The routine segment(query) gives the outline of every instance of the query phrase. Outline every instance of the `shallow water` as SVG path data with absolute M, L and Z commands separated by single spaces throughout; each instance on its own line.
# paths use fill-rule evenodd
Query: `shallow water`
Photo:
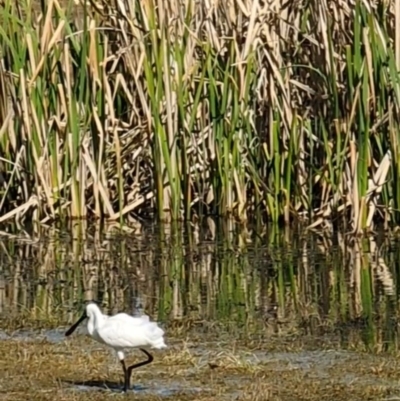
M 399 319 L 397 275 L 399 270 L 400 250 L 396 237 L 378 236 L 358 241 L 339 234 L 328 237 L 294 231 L 269 231 L 264 227 L 243 232 L 234 226 L 209 223 L 201 229 L 190 226 L 176 231 L 153 226 L 143 228 L 134 234 L 99 231 L 94 226 L 81 231 L 78 225 L 66 231 L 49 230 L 34 236 L 1 236 L 0 244 L 0 340 L 43 341 L 56 344 L 65 341 L 64 331 L 80 314 L 85 300 L 97 300 L 105 313 L 113 314 L 122 311 L 133 314 L 147 313 L 165 328 L 169 341 L 184 341 L 198 361 L 193 373 L 208 366 L 219 366 L 219 354 L 238 346 L 234 358 L 240 358 L 240 365 L 252 369 L 266 368 L 271 372 L 306 372 L 313 381 L 328 380 L 333 371 L 347 361 L 351 364 L 363 351 L 363 358 L 373 358 L 380 352 L 397 354 Z M 133 391 L 165 397 L 188 391 L 188 385 L 177 380 L 166 387 L 161 383 L 137 388 Z M 362 376 L 349 370 L 344 372 L 339 381 L 344 384 L 354 383 L 398 386 L 391 379 Z M 74 391 L 105 390 L 102 386 L 73 385 Z M 190 391 L 206 392 L 207 388 L 191 384 Z M 86 334 L 82 326 L 77 334 Z
M 175 231 L 152 226 L 143 228 L 140 233 L 132 234 L 103 233 L 91 227 L 82 233 L 78 228 L 67 231 L 45 231 L 39 235 L 15 237 L 0 236 L 0 317 L 20 322 L 21 329 L 34 320 L 42 328 L 65 325 L 73 321 L 80 313 L 84 300 L 98 300 L 106 314 L 123 311 L 134 314 L 147 313 L 153 318 L 182 332 L 188 330 L 206 334 L 222 330 L 232 336 L 253 335 L 266 331 L 277 334 L 303 333 L 316 339 L 328 335 L 338 338 L 344 348 L 361 341 L 367 349 L 378 347 L 388 349 L 397 342 L 399 317 L 397 305 L 399 289 L 396 285 L 400 253 L 396 238 L 373 237 L 358 242 L 338 234 L 329 238 L 296 232 L 241 231 L 223 225 L 219 228 L 210 224 L 207 228 Z
M 157 396 L 162 398 L 174 396 L 181 393 L 189 393 L 193 394 L 198 393 L 203 393 L 208 391 L 208 389 L 203 387 L 197 387 L 185 384 L 178 381 L 174 382 L 175 381 L 161 382 L 156 380 L 152 380 L 149 386 L 134 385 L 129 391 L 129 393 L 140 394 L 144 396 L 149 395 Z M 70 387 L 75 391 L 81 391 L 85 392 L 90 391 L 108 391 L 118 393 L 123 393 L 121 386 L 115 386 L 107 387 L 107 385 L 81 385 L 77 384 Z

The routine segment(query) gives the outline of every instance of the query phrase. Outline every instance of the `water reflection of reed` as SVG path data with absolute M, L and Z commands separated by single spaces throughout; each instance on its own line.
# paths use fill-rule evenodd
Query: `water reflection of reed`
M 21 240 L 3 237 L 0 256 L 0 311 L 3 315 L 24 316 L 45 320 L 70 321 L 77 312 L 82 301 L 94 299 L 101 302 L 107 314 L 123 310 L 131 313 L 146 312 L 159 319 L 173 322 L 205 324 L 215 322 L 233 331 L 238 327 L 246 331 L 266 331 L 318 334 L 330 333 L 337 335 L 341 340 L 363 342 L 380 350 L 397 341 L 397 318 L 398 314 L 396 281 L 398 270 L 399 250 L 389 238 L 353 239 L 339 234 L 335 237 L 325 237 L 312 234 L 305 236 L 295 231 L 246 231 L 235 226 L 215 222 L 210 219 L 205 228 L 190 226 L 175 228 L 142 227 L 139 232 L 123 235 L 110 231 L 104 233 L 94 226 L 82 231 L 82 225 L 72 227 L 70 231 L 60 233 L 53 229 L 32 238 Z

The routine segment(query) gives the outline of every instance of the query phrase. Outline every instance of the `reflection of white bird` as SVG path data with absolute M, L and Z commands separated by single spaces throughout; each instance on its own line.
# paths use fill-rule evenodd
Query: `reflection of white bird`
M 108 345 L 116 351 L 124 372 L 124 391 L 126 392 L 130 386 L 130 379 L 132 370 L 139 367 L 153 362 L 153 356 L 143 348 L 147 347 L 159 349 L 166 347 L 163 336 L 165 332 L 154 322 L 150 322 L 149 317 L 145 315 L 139 317 L 135 317 L 122 313 L 111 316 L 103 315 L 96 303 L 90 303 L 86 305 L 85 311 L 81 317 L 64 335 L 68 336 L 72 334 L 84 319 L 88 318 L 87 331 L 92 338 L 101 343 Z M 124 359 L 125 359 L 124 350 L 130 348 L 139 348 L 149 358 L 145 361 L 126 367 Z

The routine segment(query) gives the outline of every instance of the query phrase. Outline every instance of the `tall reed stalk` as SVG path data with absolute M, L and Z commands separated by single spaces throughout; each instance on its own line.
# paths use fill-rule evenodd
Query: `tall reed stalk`
M 0 17 L 0 223 L 11 220 L 22 223 L 28 219 L 43 223 L 65 217 L 80 218 L 95 217 L 123 223 L 147 217 L 163 220 L 195 219 L 210 214 L 233 217 L 243 222 L 254 219 L 289 223 L 295 218 L 307 220 L 313 228 L 346 223 L 356 235 L 380 221 L 394 224 L 400 222 L 399 159 L 398 145 L 400 90 L 398 75 L 400 51 L 398 2 L 376 3 L 358 0 L 352 3 L 330 0 L 294 4 L 282 1 L 269 4 L 251 0 L 218 3 L 150 0 L 129 2 L 100 0 L 83 6 L 52 0 L 46 3 L 1 1 Z

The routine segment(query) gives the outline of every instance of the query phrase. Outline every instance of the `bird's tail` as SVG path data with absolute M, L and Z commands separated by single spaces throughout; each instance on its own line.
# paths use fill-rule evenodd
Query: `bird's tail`
M 167 347 L 164 341 L 164 331 L 154 322 L 153 322 L 148 325 L 149 327 L 149 341 L 152 348 L 156 348 L 158 349 L 165 348 Z

